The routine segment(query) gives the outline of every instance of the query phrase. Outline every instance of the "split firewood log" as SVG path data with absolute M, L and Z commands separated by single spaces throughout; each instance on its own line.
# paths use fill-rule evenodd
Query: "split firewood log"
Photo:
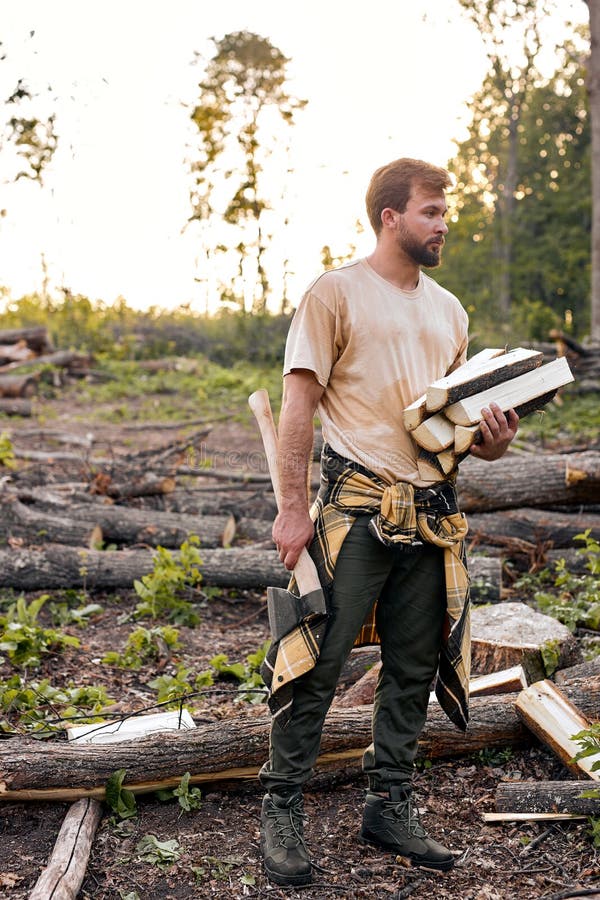
M 471 365 L 460 367 L 449 375 L 435 382 L 426 389 L 426 407 L 428 412 L 434 412 L 472 395 L 488 390 L 502 383 L 533 370 L 542 364 L 544 355 L 540 352 L 520 347 L 487 359 L 483 358 L 473 365 L 474 356 Z

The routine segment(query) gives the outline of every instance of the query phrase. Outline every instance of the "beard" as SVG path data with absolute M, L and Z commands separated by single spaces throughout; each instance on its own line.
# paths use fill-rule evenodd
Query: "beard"
M 402 227 L 398 235 L 398 244 L 405 254 L 411 258 L 417 265 L 432 268 L 439 266 L 441 262 L 442 253 L 443 239 L 432 239 L 425 243 L 421 243 L 416 240 L 410 231 Z

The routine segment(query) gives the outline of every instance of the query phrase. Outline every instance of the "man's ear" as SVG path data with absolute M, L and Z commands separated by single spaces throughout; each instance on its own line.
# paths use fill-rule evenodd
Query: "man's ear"
M 395 229 L 399 221 L 399 217 L 400 215 L 398 211 L 388 207 L 387 207 L 382 210 L 381 215 L 381 222 L 384 227 L 391 228 Z

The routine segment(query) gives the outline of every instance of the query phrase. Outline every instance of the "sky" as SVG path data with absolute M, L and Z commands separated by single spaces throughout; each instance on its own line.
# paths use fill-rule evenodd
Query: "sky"
M 338 254 L 355 244 L 357 254 L 370 252 L 374 240 L 368 227 L 357 236 L 356 219 L 367 225 L 363 198 L 370 175 L 379 166 L 400 156 L 415 156 L 443 166 L 454 153 L 454 141 L 465 136 L 468 98 L 479 89 L 488 65 L 481 37 L 460 11 L 458 0 L 355 0 L 302 0 L 293 4 L 275 0 L 105 0 L 93 4 L 86 0 L 1 0 L 0 39 L 6 58 L 0 65 L 0 96 L 7 96 L 20 76 L 39 94 L 39 108 L 55 114 L 59 145 L 42 189 L 21 179 L 16 185 L 7 183 L 0 152 L 0 206 L 8 211 L 0 221 L 0 282 L 14 298 L 42 287 L 44 259 L 51 293 L 62 287 L 111 304 L 120 295 L 139 310 L 154 305 L 170 308 L 186 303 L 199 310 L 206 301 L 198 270 L 198 240 L 192 229 L 183 229 L 190 214 L 188 156 L 192 135 L 188 107 L 197 97 L 202 68 L 193 64 L 196 52 L 209 57 L 212 38 L 245 29 L 269 38 L 289 59 L 289 92 L 308 101 L 291 132 L 290 160 L 294 173 L 285 197 L 289 222 L 282 251 L 291 262 L 290 297 L 293 303 L 320 268 L 320 248 L 327 243 Z M 558 0 L 566 16 L 585 21 L 584 0 Z

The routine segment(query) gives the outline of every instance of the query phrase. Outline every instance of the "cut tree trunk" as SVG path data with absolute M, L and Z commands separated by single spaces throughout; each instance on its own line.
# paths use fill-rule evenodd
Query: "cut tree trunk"
M 43 354 L 36 357 L 32 360 L 10 363 L 0 368 L 1 373 L 13 371 L 24 366 L 30 366 L 34 364 L 37 366 L 53 365 L 59 368 L 67 368 L 72 365 L 79 368 L 87 366 L 91 360 L 90 356 L 73 351 L 67 350 L 63 350 Z
M 495 802 L 496 812 L 550 813 L 554 812 L 600 816 L 600 798 L 585 798 L 580 795 L 592 787 L 580 781 L 545 781 L 541 782 L 521 781 L 519 782 L 500 782 L 496 789 Z
M 30 544 L 58 542 L 83 547 L 97 547 L 99 542 L 123 544 L 146 544 L 153 547 L 160 545 L 170 548 L 178 547 L 192 534 L 199 535 L 203 547 L 227 546 L 233 542 L 236 529 L 235 520 L 232 515 L 187 517 L 168 513 L 144 511 L 116 505 L 106 506 L 99 503 L 63 508 L 65 514 L 58 516 L 21 503 L 15 497 L 9 497 L 0 510 L 0 535 L 24 538 Z
M 470 514 L 468 518 L 469 528 L 469 539 L 478 538 L 481 542 L 491 545 L 498 542 L 503 543 L 502 539 L 511 538 L 528 541 L 535 544 L 547 545 L 551 544 L 554 548 L 572 547 L 574 537 L 589 528 L 593 534 L 600 536 L 600 514 L 587 512 L 579 506 L 571 513 L 558 512 L 527 507 L 516 510 L 504 510 L 496 512 Z
M 29 895 L 28 900 L 73 900 L 77 896 L 85 878 L 85 873 L 95 834 L 103 814 L 101 802 L 89 798 L 76 801 L 70 808 L 63 822 L 49 862 Z
M 25 398 L 33 396 L 37 390 L 37 385 L 38 375 L 9 376 L 5 375 L 0 377 L 0 397 L 5 398 Z
M 545 508 L 559 505 L 569 506 L 600 503 L 600 451 L 587 451 L 582 453 L 564 454 L 508 454 L 493 462 L 483 461 L 470 456 L 463 462 L 459 470 L 457 485 L 461 509 L 466 513 L 526 507 Z
M 492 351 L 496 356 L 478 360 L 476 364 L 474 356 L 470 365 L 460 367 L 449 375 L 435 382 L 426 389 L 426 404 L 428 412 L 434 412 L 465 398 L 492 388 L 515 377 L 531 371 L 543 363 L 543 353 L 521 347 L 506 353 L 499 351 Z
M 67 744 L 63 742 L 40 742 L 33 739 L 13 738 L 0 742 L 0 800 L 65 800 L 86 797 L 103 799 L 106 782 L 116 769 L 126 769 L 124 786 L 138 793 L 155 791 L 158 787 L 176 786 L 187 771 L 191 774 L 191 783 L 255 776 L 268 754 L 270 717 L 240 716 L 175 733 L 163 734 L 138 741 L 103 746 Z M 454 727 L 438 705 L 430 704 L 427 721 L 419 742 L 419 754 L 430 759 L 452 757 L 486 748 L 526 745 L 530 739 L 516 713 L 512 695 L 475 698 L 472 702 L 469 729 L 465 734 Z M 359 760 L 372 738 L 372 706 L 331 711 L 326 718 L 321 745 L 320 765 L 343 765 Z M 570 699 L 590 718 L 600 714 L 600 681 L 591 680 L 584 691 L 565 688 Z
M 20 340 L 15 343 L 7 344 L 0 344 L 0 365 L 4 365 L 10 362 L 21 361 L 27 360 L 35 357 L 35 353 L 27 345 L 26 341 Z
M 564 668 L 580 661 L 580 653 L 576 639 L 569 629 L 554 618 L 540 613 L 523 603 L 513 602 L 504 602 L 496 605 L 479 607 L 472 610 L 471 624 L 472 638 L 471 645 L 472 669 L 477 675 L 495 672 L 516 665 L 523 665 L 529 682 L 537 681 L 544 678 L 546 674 L 542 652 L 551 643 L 556 655 L 556 668 Z

